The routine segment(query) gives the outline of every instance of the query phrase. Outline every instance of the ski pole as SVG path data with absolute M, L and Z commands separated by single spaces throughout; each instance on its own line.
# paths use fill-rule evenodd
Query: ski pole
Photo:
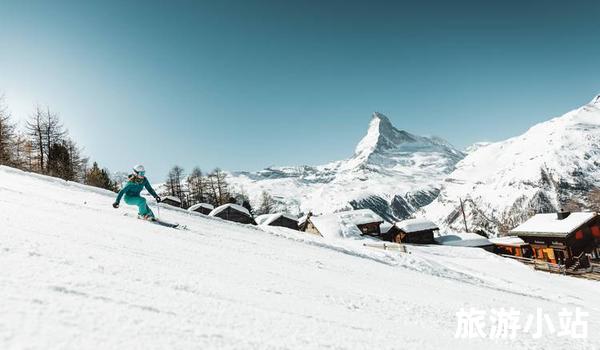
M 157 203 L 157 216 L 160 220 L 160 204 L 157 200 L 156 205 Z

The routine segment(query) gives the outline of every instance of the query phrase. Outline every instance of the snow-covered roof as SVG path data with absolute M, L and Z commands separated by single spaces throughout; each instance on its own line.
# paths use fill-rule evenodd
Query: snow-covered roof
M 500 237 L 492 238 L 487 239 L 494 244 L 502 245 L 507 246 L 517 246 L 515 247 L 521 246 L 526 244 L 521 238 L 514 236 L 504 236 Z
M 257 217 L 255 219 L 258 225 L 269 225 L 276 220 L 282 217 L 285 217 L 289 219 L 294 221 L 298 221 L 299 220 L 295 217 L 289 214 L 283 213 L 274 213 L 270 214 L 264 214 Z
M 384 234 L 388 232 L 394 225 L 393 224 L 386 221 L 387 222 L 383 222 L 380 226 L 380 230 L 382 234 Z
M 200 203 L 193 205 L 187 209 L 190 211 L 195 211 L 200 208 L 204 208 L 209 210 L 213 210 L 214 208 L 214 206 L 208 203 Z
M 486 238 L 480 235 L 473 233 L 468 233 L 462 232 L 460 233 L 455 233 L 444 235 L 439 236 L 434 238 L 437 243 L 443 245 L 455 246 L 470 247 L 481 247 L 493 245 L 491 241 Z
M 242 212 L 247 215 L 251 216 L 249 211 L 245 208 L 244 207 L 237 204 L 232 203 L 228 203 L 220 206 L 212 210 L 209 214 L 209 216 L 215 216 L 227 209 L 230 208 Z
M 162 198 L 162 201 L 166 200 L 170 200 L 178 203 L 182 203 L 181 202 L 180 198 L 173 196 L 166 196 Z
M 324 238 L 346 238 L 362 236 L 362 233 L 358 227 L 360 225 L 371 223 L 382 223 L 384 220 L 370 209 L 361 209 L 349 211 L 339 212 L 331 214 L 318 216 L 311 216 L 310 220 Z
M 536 214 L 528 220 L 510 231 L 510 235 L 518 235 L 525 234 L 532 235 L 555 236 L 563 237 L 568 235 L 584 224 L 593 219 L 597 214 L 593 212 L 574 212 L 562 220 L 559 220 L 556 213 L 552 213 Z
M 305 223 L 308 218 L 308 215 L 305 215 L 301 216 L 301 217 L 297 219 L 299 224 Z
M 401 230 L 408 233 L 429 230 L 435 230 L 439 229 L 437 225 L 430 221 L 426 219 L 420 218 L 412 219 L 405 220 L 395 223 L 396 227 Z

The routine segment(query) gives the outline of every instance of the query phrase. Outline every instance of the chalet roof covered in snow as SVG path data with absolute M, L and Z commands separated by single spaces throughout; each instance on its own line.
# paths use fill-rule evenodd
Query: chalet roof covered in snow
M 235 210 L 243 213 L 249 216 L 251 216 L 249 211 L 245 208 L 244 207 L 237 204 L 231 203 L 227 203 L 216 208 L 209 213 L 209 216 L 216 216 L 220 213 L 229 208 L 231 208 Z
M 560 221 L 556 213 L 550 213 L 536 214 L 528 220 L 510 231 L 510 235 L 531 235 L 548 236 L 565 237 L 589 221 L 596 217 L 596 213 L 592 212 L 573 212 L 565 218 Z
M 270 214 L 264 214 L 257 217 L 256 217 L 255 221 L 256 221 L 258 225 L 269 225 L 279 218 L 284 217 L 294 221 L 298 221 L 299 220 L 295 217 L 289 214 L 283 213 L 274 213 Z
M 421 218 L 417 218 L 415 219 L 411 219 L 405 220 L 395 223 L 396 227 L 401 230 L 408 233 L 412 232 L 416 232 L 430 230 L 439 230 L 438 226 L 431 221 Z
M 511 246 L 518 247 L 526 244 L 521 238 L 514 236 L 502 236 L 504 237 L 489 238 L 488 240 L 494 244 L 496 244 L 506 246 Z
M 200 203 L 193 205 L 187 209 L 190 211 L 195 211 L 200 208 L 204 208 L 209 210 L 213 210 L 214 208 L 214 206 L 208 203 Z
M 460 232 L 462 233 L 455 233 L 444 235 L 439 236 L 434 238 L 437 243 L 443 245 L 455 246 L 470 247 L 480 247 L 491 246 L 492 242 L 485 237 L 474 233 Z
M 362 233 L 357 226 L 372 223 L 381 223 L 384 221 L 380 216 L 369 209 L 361 209 L 349 211 L 339 212 L 331 214 L 318 216 L 311 216 L 310 220 L 322 236 L 328 238 L 354 238 L 362 236 Z
M 182 204 L 181 203 L 181 202 L 180 198 L 179 198 L 175 196 L 169 196 L 171 195 L 167 196 L 166 196 L 162 198 L 162 201 L 168 200 Z

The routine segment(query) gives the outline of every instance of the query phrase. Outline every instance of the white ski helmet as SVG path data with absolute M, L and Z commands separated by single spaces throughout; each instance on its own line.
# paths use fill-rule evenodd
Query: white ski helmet
M 143 175 L 145 174 L 145 170 L 144 166 L 140 164 L 133 167 L 133 170 L 136 174 Z

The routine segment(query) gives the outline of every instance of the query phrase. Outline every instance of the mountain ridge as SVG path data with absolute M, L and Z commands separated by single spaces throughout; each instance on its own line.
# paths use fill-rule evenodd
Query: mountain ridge
M 464 157 L 463 153 L 441 138 L 420 136 L 395 128 L 387 116 L 378 112 L 373 112 L 366 134 L 358 143 L 351 158 L 316 166 L 301 166 L 271 167 L 255 172 L 229 172 L 229 179 L 232 184 L 249 193 L 250 197 L 255 200 L 259 198 L 262 191 L 270 192 L 280 203 L 279 209 L 299 214 L 311 211 L 316 214 L 323 214 L 346 209 L 370 208 L 388 220 L 393 221 L 410 216 L 419 207 L 433 200 L 437 194 L 442 177 L 453 170 L 456 163 Z
M 522 134 L 502 141 L 487 144 L 472 151 L 456 165 L 456 169 L 445 178 L 438 197 L 418 213 L 431 218 L 449 230 L 464 231 L 463 215 L 458 215 L 460 200 L 464 202 L 467 225 L 470 230 L 479 230 L 494 234 L 508 231 L 535 213 L 550 212 L 565 208 L 581 210 L 593 209 L 595 202 L 588 197 L 600 187 L 600 110 L 600 96 L 596 96 L 590 102 L 563 115 L 534 125 Z

